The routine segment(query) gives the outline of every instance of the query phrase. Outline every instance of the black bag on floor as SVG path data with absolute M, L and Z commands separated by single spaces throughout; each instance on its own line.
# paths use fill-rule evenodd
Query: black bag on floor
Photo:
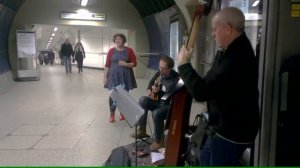
M 207 138 L 208 128 L 207 126 L 208 122 L 208 113 L 206 112 L 202 112 L 196 116 L 191 130 L 190 130 L 192 133 L 190 137 L 189 136 L 188 150 L 187 148 L 186 161 L 187 165 L 192 166 L 200 166 L 200 150 L 204 144 Z
M 113 149 L 109 157 L 105 163 L 105 166 L 131 166 L 131 161 L 129 157 L 128 152 L 123 146 L 119 147 L 118 147 L 114 149 Z

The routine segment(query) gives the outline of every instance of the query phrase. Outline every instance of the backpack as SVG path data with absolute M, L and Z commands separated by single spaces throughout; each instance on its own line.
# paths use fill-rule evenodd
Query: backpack
M 129 157 L 128 152 L 123 146 L 119 147 L 118 147 L 114 149 L 113 149 L 108 159 L 106 160 L 105 165 L 106 166 L 129 166 L 127 167 L 131 166 L 131 161 Z
M 205 142 L 207 138 L 207 133 L 209 133 L 208 126 L 207 127 L 208 121 L 208 113 L 206 112 L 202 112 L 195 117 L 195 122 L 194 120 L 193 126 L 191 130 L 192 133 L 189 140 L 188 147 L 186 155 L 186 164 L 190 166 L 199 166 L 201 165 L 200 160 L 200 156 L 201 152 L 200 151 Z

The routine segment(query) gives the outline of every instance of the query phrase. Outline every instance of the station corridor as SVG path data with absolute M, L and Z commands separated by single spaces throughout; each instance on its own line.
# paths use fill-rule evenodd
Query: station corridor
M 130 128 L 126 121 L 119 121 L 118 118 L 114 124 L 108 123 L 109 115 L 108 102 L 109 92 L 102 87 L 103 71 L 95 69 L 83 69 L 83 73 L 77 73 L 77 67 L 73 67 L 73 74 L 66 74 L 63 66 L 56 65 L 54 66 L 41 66 L 41 77 L 40 81 L 33 81 L 17 82 L 5 92 L 0 94 L 0 166 L 102 166 L 108 157 L 112 149 L 116 147 L 133 143 L 134 139 L 130 138 L 129 134 L 134 132 L 134 128 Z M 137 101 L 140 96 L 144 95 L 148 81 L 146 78 L 137 78 L 138 88 L 130 92 Z M 193 114 L 203 106 L 198 103 L 194 103 L 192 107 L 191 122 L 193 118 Z M 149 119 L 147 128 L 150 135 L 153 128 L 152 119 Z M 119 117 L 118 110 L 115 117 Z

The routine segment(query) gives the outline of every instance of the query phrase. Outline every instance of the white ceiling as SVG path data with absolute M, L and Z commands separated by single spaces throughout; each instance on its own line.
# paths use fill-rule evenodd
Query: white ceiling
M 63 26 L 51 25 L 47 25 L 35 24 L 32 29 L 34 31 L 36 31 L 37 43 L 37 50 L 46 50 L 46 48 L 51 36 L 53 38 L 48 48 L 48 49 L 52 49 L 57 50 L 65 40 L 67 38 L 69 39 L 71 43 L 75 43 L 77 36 L 77 29 L 76 29 L 72 26 Z M 57 27 L 57 31 L 55 32 L 53 28 Z M 55 33 L 55 35 L 56 36 L 52 36 L 52 33 Z
M 50 25 L 36 24 L 32 26 L 32 30 L 36 31 L 37 39 L 37 49 L 40 50 L 46 50 L 47 45 L 52 33 L 56 33 L 54 37 L 53 35 L 53 39 L 48 48 L 48 49 L 59 50 L 60 47 L 67 37 L 73 45 L 74 45 L 78 35 L 77 36 L 77 31 L 78 29 L 82 30 L 86 29 L 90 29 L 90 26 L 68 26 Z M 249 12 L 258 12 L 258 7 L 251 7 L 252 3 L 256 0 L 249 0 Z M 79 5 L 80 4 L 80 0 L 71 0 L 75 3 Z M 233 0 L 224 0 L 224 4 L 229 3 Z M 94 0 L 90 0 L 89 3 L 95 3 L 95 1 Z M 55 32 L 54 32 L 54 27 L 56 27 L 59 29 Z

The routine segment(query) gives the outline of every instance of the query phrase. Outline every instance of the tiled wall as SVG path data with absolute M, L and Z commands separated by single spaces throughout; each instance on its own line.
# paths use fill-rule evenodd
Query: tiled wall
M 7 90 L 8 89 L 15 84 L 14 79 L 13 81 L 13 76 L 11 71 L 9 71 L 2 73 L 0 76 L 0 94 L 1 94 Z
M 1 4 L 0 5 L 0 45 L 0 74 L 2 74 L 10 70 L 8 56 L 8 37 L 10 25 L 14 16 L 15 13 L 16 12 L 11 9 Z
M 4 92 L 10 86 L 14 83 L 13 80 L 13 76 L 10 70 L 11 70 L 9 62 L 8 49 L 8 36 L 11 24 L 16 12 L 19 7 L 24 1 L 22 0 L 13 2 L 11 1 L 0 0 L 0 51 L 0 93 Z
M 179 13 L 179 11 L 175 6 L 159 13 L 148 16 L 144 18 L 144 22 L 146 26 L 148 32 L 150 47 L 150 53 L 159 53 L 159 55 L 169 55 L 169 44 L 170 44 L 169 40 L 170 24 L 170 20 L 171 16 L 173 16 Z M 156 70 L 158 69 L 158 64 L 160 57 L 157 55 L 153 55 L 149 54 L 148 68 Z

